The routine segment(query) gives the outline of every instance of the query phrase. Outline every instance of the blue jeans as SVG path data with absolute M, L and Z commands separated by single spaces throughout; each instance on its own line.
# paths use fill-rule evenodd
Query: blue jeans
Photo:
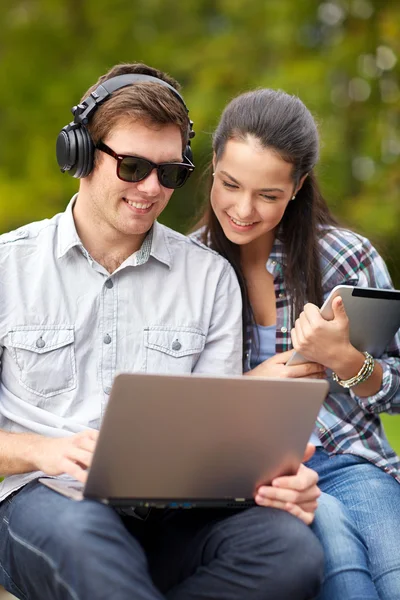
M 146 521 L 121 516 L 108 506 L 89 500 L 78 502 L 67 499 L 34 481 L 0 505 L 0 583 L 19 598 L 37 600 L 158 600 L 165 598 L 172 600 L 289 600 L 313 598 L 318 592 L 322 578 L 323 560 L 321 547 L 315 535 L 298 519 L 282 511 L 257 507 L 240 511 L 215 510 L 153 511 Z
M 362 458 L 347 454 L 329 456 L 323 448 L 317 448 L 315 455 L 306 465 L 318 471 L 320 477 L 319 486 L 324 493 L 321 497 L 313 526 L 314 531 L 324 547 L 325 561 L 325 578 L 318 600 L 400 600 L 400 484 L 393 478 L 377 467 Z

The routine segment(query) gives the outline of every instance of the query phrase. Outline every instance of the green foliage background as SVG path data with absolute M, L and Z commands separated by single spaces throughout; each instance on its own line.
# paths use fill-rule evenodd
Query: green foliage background
M 199 175 L 210 159 L 210 135 L 226 102 L 239 92 L 262 86 L 282 89 L 298 95 L 318 118 L 322 142 L 322 153 L 319 175 L 326 198 L 336 214 L 345 223 L 370 237 L 386 258 L 396 285 L 400 288 L 400 248 L 398 243 L 400 163 L 400 0 L 3 0 L 0 29 L 0 231 L 5 231 L 31 221 L 48 217 L 63 209 L 77 186 L 76 180 L 59 173 L 55 160 L 54 147 L 58 131 L 72 118 L 69 110 L 98 76 L 118 62 L 143 61 L 169 72 L 183 84 L 183 92 L 195 123 L 196 137 L 193 144 L 198 170 L 187 186 L 175 194 L 163 217 L 164 223 L 183 231 L 192 219 L 198 199 Z M 385 420 L 392 441 L 400 452 L 400 416 Z

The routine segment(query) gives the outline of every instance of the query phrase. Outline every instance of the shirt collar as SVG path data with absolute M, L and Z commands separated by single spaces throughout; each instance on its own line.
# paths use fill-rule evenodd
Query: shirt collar
M 286 256 L 283 243 L 281 239 L 276 235 L 274 243 L 267 261 L 266 266 L 267 269 L 270 273 L 274 274 L 277 268 L 280 271 L 286 264 Z
M 57 258 L 61 258 L 72 248 L 79 245 L 83 250 L 84 248 L 76 230 L 73 214 L 73 207 L 77 198 L 78 194 L 74 194 L 65 211 L 61 216 L 59 222 L 58 229 L 57 252 Z
M 151 255 L 157 260 L 165 264 L 170 268 L 172 264 L 172 253 L 168 237 L 166 228 L 156 221 L 146 237 L 141 247 L 135 254 L 134 265 L 139 265 L 144 264 Z M 87 252 L 80 239 L 77 232 L 73 216 L 73 208 L 78 194 L 74 194 L 65 211 L 60 218 L 58 229 L 57 257 L 61 258 L 75 246 L 79 246 L 85 256 Z
M 152 241 L 151 250 L 150 254 L 157 260 L 163 263 L 171 269 L 172 263 L 172 251 L 168 234 L 168 229 L 156 221 L 155 220 L 153 227 L 153 234 Z

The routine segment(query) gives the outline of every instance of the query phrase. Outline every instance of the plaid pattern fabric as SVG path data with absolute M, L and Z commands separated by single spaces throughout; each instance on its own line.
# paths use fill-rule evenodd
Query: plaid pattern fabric
M 383 356 L 378 358 L 383 370 L 383 380 L 381 390 L 373 396 L 365 398 L 358 397 L 351 391 L 344 390 L 339 393 L 330 393 L 318 418 L 315 431 L 326 450 L 331 453 L 350 453 L 363 457 L 392 475 L 400 482 L 400 460 L 388 443 L 379 416 L 381 412 L 400 413 L 400 336 L 398 332 Z M 324 300 L 335 286 L 342 284 L 389 289 L 393 287 L 386 265 L 376 250 L 366 238 L 344 229 L 325 227 L 320 240 L 320 254 Z M 282 242 L 276 240 L 266 266 L 274 278 L 277 313 L 276 353 L 292 349 L 290 333 L 291 328 L 290 301 L 286 291 L 282 268 L 285 264 L 285 255 Z M 251 338 L 248 331 L 245 359 L 245 368 L 249 369 L 252 346 Z

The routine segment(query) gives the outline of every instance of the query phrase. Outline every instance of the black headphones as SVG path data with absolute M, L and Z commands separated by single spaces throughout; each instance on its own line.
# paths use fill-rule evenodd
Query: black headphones
M 57 162 L 62 172 L 67 172 L 75 178 L 83 178 L 89 175 L 93 168 L 95 146 L 86 127 L 93 114 L 102 103 L 110 97 L 113 92 L 124 87 L 140 82 L 153 82 L 167 87 L 183 105 L 187 113 L 190 113 L 182 97 L 176 89 L 165 81 L 152 76 L 141 74 L 125 74 L 110 79 L 103 82 L 85 99 L 78 106 L 74 106 L 71 110 L 74 116 L 74 120 L 62 129 L 57 138 L 56 147 Z M 195 135 L 193 128 L 193 122 L 188 118 L 188 128 L 187 143 L 183 157 L 193 162 L 193 156 L 190 141 Z

